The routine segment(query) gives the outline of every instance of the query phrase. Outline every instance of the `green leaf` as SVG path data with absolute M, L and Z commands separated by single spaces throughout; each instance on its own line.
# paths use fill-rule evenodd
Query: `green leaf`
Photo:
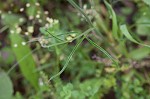
M 150 6 L 150 0 L 143 0 L 143 2 Z
M 149 16 L 145 16 L 138 19 L 138 22 L 137 23 L 143 23 L 143 24 L 137 24 L 137 32 L 139 35 L 142 35 L 142 36 L 150 36 L 149 30 L 150 31 L 150 20 L 149 20 Z M 144 23 L 145 23 L 145 24 Z
M 110 13 L 112 18 L 112 30 L 114 38 L 119 39 L 118 30 L 117 18 L 115 13 L 113 9 L 109 3 L 105 0 L 104 1 L 104 2 Z
M 24 46 L 20 43 L 25 42 L 21 36 L 20 38 L 20 35 L 16 33 L 12 34 L 9 35 L 11 42 L 11 46 L 14 53 L 18 62 L 20 68 L 22 73 L 24 76 L 31 84 L 35 89 L 38 89 L 38 76 L 37 72 L 33 72 L 36 70 L 36 65 L 33 58 L 31 54 L 32 53 L 29 47 L 26 45 L 24 45 Z M 19 45 L 16 47 L 14 47 L 15 44 Z M 20 61 L 21 60 L 23 61 Z
M 139 10 L 139 12 L 138 12 L 135 25 L 136 25 L 136 31 L 139 35 L 146 36 L 150 36 L 150 32 L 149 34 L 150 28 L 150 22 L 149 17 L 150 19 L 149 7 L 145 7 L 145 8 Z
M 129 56 L 134 59 L 139 60 L 149 55 L 150 51 L 150 49 L 146 47 L 142 47 L 144 48 L 141 48 L 134 50 L 129 53 Z
M 127 25 L 121 25 L 120 28 L 121 32 L 126 36 L 126 38 L 133 42 L 143 46 L 148 47 L 150 48 L 150 46 L 139 42 L 134 39 L 128 31 L 127 27 L 125 26 Z
M 4 72 L 0 71 L 0 99 L 11 99 L 13 92 L 13 86 L 11 81 L 7 74 Z
M 70 99 L 72 95 L 73 85 L 70 83 L 66 84 L 68 85 L 63 86 L 62 91 L 60 93 L 61 98 L 62 96 L 62 99 Z
M 102 84 L 100 79 L 91 79 L 87 80 L 80 84 L 79 86 L 81 90 L 81 93 L 82 91 L 84 95 L 87 96 L 91 96 L 95 94 L 99 91 L 99 88 L 101 85 Z
M 3 24 L 4 24 L 9 27 L 9 29 L 15 32 L 17 33 L 15 33 L 13 34 L 9 33 L 9 37 L 11 42 L 11 45 L 13 52 L 15 55 L 18 62 L 17 64 L 19 64 L 21 71 L 23 75 L 31 84 L 35 89 L 38 89 L 38 74 L 34 72 L 36 65 L 31 54 L 32 52 L 28 46 L 27 45 L 23 46 L 22 43 L 23 42 L 25 42 L 21 36 L 15 31 L 17 31 L 15 27 L 20 25 L 25 21 L 21 21 L 20 23 L 20 18 L 22 18 L 24 20 L 21 16 L 14 14 L 5 14 L 1 15 L 4 16 L 3 21 L 2 19 Z M 10 72 L 16 65 L 16 64 L 12 66 L 8 72 L 9 74 Z M 19 45 L 16 47 L 14 47 L 15 44 Z
M 2 18 L 2 23 L 7 26 L 4 26 L 8 28 L 9 27 L 13 27 L 13 26 L 22 24 L 25 20 L 22 16 L 14 14 L 8 14 L 4 13 L 3 15 L 2 13 L 3 20 Z M 19 20 L 22 19 L 22 21 Z

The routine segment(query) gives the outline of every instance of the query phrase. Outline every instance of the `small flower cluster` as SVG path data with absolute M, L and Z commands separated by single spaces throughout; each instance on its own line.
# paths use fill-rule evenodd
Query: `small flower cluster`
M 60 22 L 56 19 L 54 19 L 47 17 L 46 20 L 48 23 L 45 24 L 46 29 L 47 28 L 52 27 Z
M 58 32 L 55 30 L 59 29 L 59 20 L 48 17 L 49 12 L 47 11 L 42 12 L 41 10 L 36 10 L 35 13 L 36 11 L 36 15 L 34 16 L 30 15 L 32 16 L 28 16 L 28 19 L 26 19 L 22 17 L 21 17 L 18 19 L 20 23 L 22 23 L 26 21 L 24 20 L 29 21 L 27 20 L 34 22 L 39 22 L 37 23 L 41 24 L 45 23 L 44 28 L 48 30 L 52 30 L 51 33 L 53 33 Z M 18 34 L 23 34 L 27 36 L 27 37 L 32 35 L 33 32 L 34 34 L 34 26 L 30 25 L 29 27 L 28 25 L 26 29 L 21 26 L 17 24 L 11 29 L 10 28 L 10 33 L 13 34 L 17 33 Z M 43 36 L 36 38 L 36 40 L 31 39 L 27 42 L 21 42 L 21 45 L 23 45 L 23 46 L 27 44 L 28 43 L 33 42 L 37 42 L 35 41 L 40 42 L 38 43 L 42 46 L 40 47 L 47 48 L 48 48 L 52 42 L 50 41 L 53 40 L 49 38 L 44 35 Z M 25 10 L 30 7 L 33 6 L 39 7 L 40 5 L 37 1 L 34 5 L 29 3 L 26 3 L 25 7 L 23 7 L 19 9 L 19 12 L 24 13 Z M 65 37 L 64 36 L 64 40 L 65 42 L 65 38 L 68 42 L 72 42 L 73 40 L 76 35 L 77 34 L 71 34 L 69 35 Z M 2 11 L 0 11 L 0 15 L 1 13 L 2 15 L 2 19 L 4 19 L 5 18 L 5 14 L 3 14 L 2 13 Z M 17 44 L 17 43 L 12 46 L 14 47 L 18 47 L 20 44 Z M 12 14 L 12 12 L 10 11 L 7 12 L 10 14 Z M 85 9 L 86 9 L 85 5 L 84 8 Z M 13 4 L 12 6 L 14 6 Z
M 82 8 L 82 9 L 91 21 L 93 18 L 93 12 L 94 14 L 92 7 L 88 9 L 86 4 L 84 4 Z M 76 14 L 81 17 L 81 21 L 84 21 L 85 18 L 84 17 L 81 13 Z
M 41 47 L 46 48 L 47 48 L 51 45 L 49 44 L 50 42 L 50 38 L 46 38 L 42 36 L 42 37 L 39 38 L 38 41 L 40 43 Z

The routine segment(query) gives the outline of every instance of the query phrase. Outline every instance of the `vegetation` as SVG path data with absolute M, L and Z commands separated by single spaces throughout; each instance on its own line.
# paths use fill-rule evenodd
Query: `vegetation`
M 1 15 L 0 24 L 0 99 L 150 99 L 150 71 L 149 73 L 150 65 L 150 15 L 149 11 L 150 7 L 150 0 L 0 0 L 0 17 Z

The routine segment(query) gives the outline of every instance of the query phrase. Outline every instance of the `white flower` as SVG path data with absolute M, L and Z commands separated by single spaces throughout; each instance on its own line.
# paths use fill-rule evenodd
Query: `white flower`
M 54 20 L 51 18 L 47 17 L 46 19 L 49 23 L 53 23 Z
M 32 20 L 34 17 L 35 16 L 29 16 L 29 20 Z
M 16 33 L 20 33 L 22 30 L 20 27 L 16 27 Z
M 23 42 L 20 44 L 25 45 L 26 45 L 26 42 Z
M 37 1 L 35 4 L 36 6 L 40 6 L 40 5 Z
M 44 11 L 44 14 L 48 15 L 49 12 L 48 11 Z
M 20 12 L 23 12 L 24 10 L 24 8 L 20 8 Z
M 25 32 L 25 35 L 29 35 L 29 32 Z
M 14 30 L 10 30 L 10 33 L 13 34 L 14 34 Z
M 18 44 L 14 44 L 14 47 L 18 47 Z
M 21 18 L 20 17 L 19 22 L 23 22 L 24 20 L 25 19 Z
M 34 27 L 33 26 L 29 26 L 27 29 L 27 30 L 29 33 L 33 33 L 34 31 Z
M 87 5 L 85 5 L 87 4 L 83 5 L 83 9 L 87 9 Z
M 8 10 L 8 14 L 11 14 L 13 12 L 9 11 Z
M 37 13 L 36 18 L 40 18 L 40 15 L 38 14 Z
M 30 7 L 30 3 L 28 3 L 27 2 L 26 7 Z

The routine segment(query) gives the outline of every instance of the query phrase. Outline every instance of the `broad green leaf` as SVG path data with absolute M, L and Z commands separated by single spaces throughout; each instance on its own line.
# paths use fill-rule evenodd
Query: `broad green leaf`
M 141 48 L 134 50 L 129 53 L 129 55 L 131 58 L 139 60 L 149 55 L 150 51 L 150 49 L 146 47 L 142 47 L 144 48 Z
M 20 19 L 21 19 L 25 20 L 22 17 L 14 14 L 3 14 L 4 17 L 2 21 L 4 25 L 8 26 L 10 30 L 14 31 L 14 32 L 12 35 L 10 32 L 9 37 L 11 42 L 11 46 L 14 54 L 15 54 L 17 61 L 20 67 L 21 71 L 23 75 L 31 84 L 35 89 L 38 89 L 38 77 L 37 73 L 33 73 L 36 67 L 36 65 L 31 54 L 32 53 L 30 49 L 27 45 L 23 46 L 22 43 L 23 42 L 25 42 L 22 37 L 18 34 L 17 35 L 16 29 L 14 29 L 15 27 L 20 25 L 25 21 L 20 21 Z M 13 46 L 17 44 L 17 45 L 19 46 L 15 47 Z M 12 67 L 8 73 L 14 68 Z
M 136 31 L 139 35 L 146 36 L 150 36 L 150 32 L 149 34 L 150 28 L 150 17 L 149 8 L 147 7 L 144 8 L 139 10 L 135 21 L 136 21 L 135 25 L 138 27 L 136 27 Z
M 20 68 L 22 73 L 26 79 L 30 82 L 32 86 L 34 86 L 35 89 L 38 89 L 38 76 L 37 72 L 33 72 L 36 70 L 36 65 L 33 58 L 31 54 L 28 53 L 32 53 L 31 52 L 30 48 L 26 45 L 22 45 L 22 42 L 25 42 L 21 36 L 19 34 L 15 33 L 14 34 L 10 34 L 9 36 L 11 41 L 11 46 L 14 53 L 18 62 Z M 24 60 L 20 61 L 22 59 L 26 56 L 27 55 L 28 55 Z M 15 44 L 19 45 L 16 47 L 14 47 Z
M 150 0 L 143 0 L 143 2 L 150 6 Z
M 137 21 L 137 32 L 139 35 L 146 36 L 150 36 L 150 32 L 149 34 L 150 28 L 150 20 L 149 16 L 144 16 L 146 17 L 142 17 Z M 138 24 L 139 23 L 144 23 L 142 24 Z
M 14 27 L 14 26 L 22 24 L 25 20 L 24 18 L 19 15 L 11 14 L 4 13 L 3 15 L 2 13 L 2 23 L 7 26 L 4 26 L 8 28 L 9 27 Z M 21 21 L 20 22 L 20 20 L 21 20 Z
M 13 91 L 13 87 L 12 83 L 10 79 L 6 73 L 2 71 L 0 71 L 0 99 L 11 99 L 12 97 Z
M 126 36 L 126 38 L 133 42 L 143 46 L 148 47 L 150 48 L 150 46 L 139 42 L 134 39 L 128 31 L 127 27 L 125 26 L 127 25 L 121 25 L 120 28 L 121 32 Z

